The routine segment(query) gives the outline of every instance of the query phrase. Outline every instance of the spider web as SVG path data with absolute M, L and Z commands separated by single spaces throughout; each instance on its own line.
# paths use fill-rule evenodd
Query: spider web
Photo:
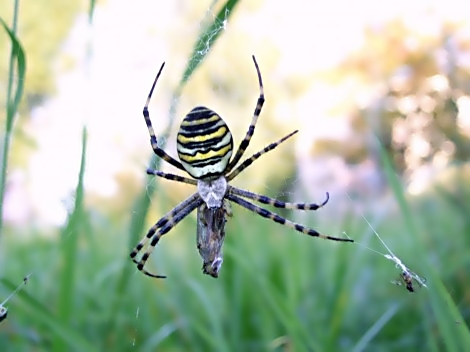
M 374 228 L 361 211 L 359 213 L 362 218 L 367 224 L 372 231 L 374 235 L 379 241 L 387 253 L 384 253 L 377 250 L 371 248 L 365 244 L 362 243 L 355 240 L 355 244 L 394 263 L 395 264 L 395 268 L 399 271 L 399 275 L 398 279 L 391 280 L 390 283 L 400 286 L 405 286 L 408 291 L 414 292 L 416 287 L 412 283 L 416 283 L 418 287 L 422 287 L 427 288 L 426 279 L 420 276 L 414 272 L 408 267 L 404 263 L 390 248 L 379 234 Z M 350 200 L 352 201 L 351 195 L 347 194 Z M 344 231 L 342 232 L 349 238 L 348 234 Z
M 7 318 L 8 310 L 8 308 L 4 306 L 8 301 L 14 297 L 26 284 L 32 274 L 31 273 L 24 277 L 23 282 L 18 285 L 15 290 L 11 292 L 5 300 L 1 303 L 0 304 L 0 322 L 1 322 Z
M 214 0 L 207 11 L 205 16 L 201 22 L 201 32 L 196 41 L 181 80 L 176 91 L 179 93 L 185 84 L 190 78 L 192 74 L 195 70 L 202 62 L 209 53 L 222 32 L 226 30 L 228 22 L 228 19 L 236 3 L 230 4 L 234 1 L 229 1 L 219 10 L 217 14 L 213 13 L 217 1 Z
M 355 207 L 356 211 L 358 211 L 360 215 L 384 249 L 385 249 L 386 253 L 377 250 L 370 247 L 364 243 L 359 242 L 354 238 L 355 244 L 382 257 L 395 264 L 395 267 L 399 273 L 398 278 L 391 280 L 389 282 L 398 286 L 407 287 L 408 291 L 412 292 L 416 291 L 415 288 L 429 288 L 426 284 L 426 279 L 410 269 L 399 256 L 396 255 L 391 249 L 369 221 L 360 210 Z M 290 178 L 285 178 L 283 187 L 278 194 L 277 198 L 281 197 L 289 200 L 295 199 L 298 195 L 295 191 L 291 191 L 293 186 L 298 183 L 302 183 L 298 176 L 295 175 Z M 410 291 L 410 286 L 407 286 L 406 282 L 404 282 L 403 277 L 408 277 L 412 284 L 417 284 L 412 286 L 413 291 Z M 298 217 L 307 217 L 305 213 L 297 214 Z M 321 201 L 317 194 L 313 201 Z M 351 238 L 344 230 L 343 233 L 346 237 Z M 351 195 L 347 194 L 350 201 L 353 202 Z M 269 185 L 266 184 L 264 188 L 269 189 Z M 299 201 L 306 201 L 305 198 Z

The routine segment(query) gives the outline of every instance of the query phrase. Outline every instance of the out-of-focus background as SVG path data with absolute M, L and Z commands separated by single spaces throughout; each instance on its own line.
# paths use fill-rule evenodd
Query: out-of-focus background
M 126 350 L 141 351 L 396 351 L 437 350 L 461 351 L 470 345 L 469 322 L 470 170 L 470 22 L 463 1 L 378 2 L 314 1 L 129 1 L 39 0 L 19 3 L 13 2 L 0 3 L 0 16 L 21 44 L 27 64 L 24 75 L 9 64 L 14 42 L 3 28 L 0 37 L 0 106 L 3 127 L 11 120 L 11 106 L 17 107 L 12 132 L 2 127 L 2 147 L 11 146 L 2 161 L 3 222 L 0 234 L 0 303 L 30 274 L 27 284 L 4 305 L 9 317 L 0 323 L 0 347 L 2 351 Z M 168 275 L 167 280 L 154 280 L 139 273 L 127 255 L 156 220 L 194 191 L 193 187 L 145 176 L 152 152 L 141 111 L 154 78 L 163 60 L 166 65 L 149 107 L 154 127 L 168 153 L 176 157 L 175 138 L 181 119 L 194 105 L 206 105 L 220 114 L 227 122 L 238 146 L 251 120 L 259 89 L 251 54 L 255 54 L 263 77 L 266 100 L 247 157 L 295 129 L 301 131 L 285 144 L 256 161 L 233 182 L 237 186 L 287 201 L 322 202 L 328 190 L 331 201 L 316 213 L 278 211 L 281 215 L 333 236 L 354 238 L 356 245 L 310 238 L 233 205 L 234 216 L 227 224 L 224 262 L 218 280 L 203 275 L 195 243 L 196 223 L 192 215 L 163 237 L 147 264 L 149 270 Z M 401 271 L 382 255 L 388 253 L 378 236 L 409 269 L 427 279 L 425 288 L 414 282 L 413 294 L 395 282 Z M 8 103 L 7 92 L 24 84 L 20 105 Z M 161 170 L 182 174 L 169 165 L 156 163 Z

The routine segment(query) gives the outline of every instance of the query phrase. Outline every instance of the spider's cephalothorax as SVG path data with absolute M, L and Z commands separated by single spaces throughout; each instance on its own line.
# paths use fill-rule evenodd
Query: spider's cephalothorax
M 147 174 L 175 181 L 197 186 L 197 191 L 170 211 L 150 228 L 146 235 L 131 252 L 130 256 L 137 265 L 138 270 L 151 277 L 164 278 L 164 276 L 151 273 L 144 268 L 148 259 L 161 237 L 197 208 L 197 246 L 203 262 L 203 272 L 217 278 L 222 264 L 222 247 L 225 236 L 225 225 L 228 216 L 232 216 L 230 201 L 263 217 L 308 235 L 336 241 L 353 242 L 350 238 L 339 238 L 321 234 L 315 230 L 288 220 L 273 212 L 256 205 L 249 200 L 272 206 L 276 208 L 306 210 L 316 210 L 325 205 L 329 198 L 319 205 L 312 203 L 291 203 L 282 201 L 231 186 L 229 182 L 261 156 L 275 148 L 299 131 L 294 131 L 256 153 L 249 158 L 238 164 L 249 144 L 265 100 L 261 75 L 254 55 L 253 58 L 259 82 L 260 93 L 250 125 L 232 160 L 233 146 L 233 139 L 229 128 L 219 115 L 207 108 L 199 106 L 191 110 L 183 120 L 177 138 L 177 150 L 180 161 L 176 160 L 159 147 L 149 115 L 148 107 L 153 91 L 164 66 L 163 63 L 154 81 L 143 110 L 144 118 L 149 132 L 152 149 L 157 156 L 182 171 L 186 171 L 192 178 L 166 173 L 158 170 L 148 169 Z M 144 253 L 138 260 L 137 256 L 150 240 Z

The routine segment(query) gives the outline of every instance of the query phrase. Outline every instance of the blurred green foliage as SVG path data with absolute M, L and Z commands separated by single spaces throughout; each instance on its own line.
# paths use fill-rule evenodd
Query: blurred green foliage
M 7 82 L 12 78 L 15 82 L 21 80 L 24 86 L 24 96 L 18 108 L 22 118 L 16 121 L 17 126 L 14 130 L 15 137 L 9 158 L 12 166 L 25 165 L 29 159 L 31 152 L 35 147 L 35 139 L 25 131 L 24 127 L 29 121 L 30 113 L 33 108 L 43 103 L 45 99 L 55 92 L 55 73 L 69 69 L 57 57 L 58 52 L 70 30 L 80 9 L 84 5 L 82 0 L 72 0 L 67 2 L 38 0 L 33 2 L 5 1 L 0 2 L 0 15 L 5 22 L 10 24 L 12 20 L 12 3 L 18 3 L 19 10 L 17 34 L 26 53 L 29 66 L 25 76 L 19 76 L 13 72 L 9 71 L 8 60 L 10 42 L 4 32 L 0 34 L 0 91 L 7 91 Z M 6 102 L 4 94 L 0 94 L 0 106 L 5 106 Z M 0 113 L 0 121 L 4 121 L 4 115 Z M 43 19 L 54 19 L 47 21 Z
M 63 43 L 70 30 L 79 11 L 84 4 L 81 0 L 74 0 L 65 2 L 57 1 L 38 0 L 33 2 L 19 2 L 18 35 L 27 54 L 28 60 L 31 64 L 24 79 L 28 82 L 25 94 L 25 98 L 22 103 L 23 112 L 27 112 L 36 105 L 40 103 L 54 91 L 55 71 L 58 67 L 56 59 L 58 50 Z M 2 78 L 9 75 L 7 58 L 3 57 L 3 53 L 9 53 L 10 42 L 6 40 L 0 40 L 0 52 L 2 56 L 0 63 L 0 87 L 5 88 L 4 84 L 8 81 Z M 6 23 L 11 23 L 12 6 L 10 2 L 1 2 L 0 7 L 0 15 Z M 0 106 L 4 105 L 6 97 L 0 95 Z M 53 17 L 54 21 L 44 21 L 45 18 L 49 19 Z
M 194 217 L 185 221 L 164 238 L 148 265 L 169 277 L 165 280 L 153 280 L 140 274 L 128 258 L 129 245 L 127 226 L 111 226 L 92 219 L 92 208 L 72 215 L 60 241 L 39 236 L 27 242 L 18 241 L 10 232 L 4 241 L 6 270 L 1 292 L 5 296 L 32 270 L 28 285 L 8 303 L 9 317 L 0 327 L 0 345 L 17 350 L 46 350 L 58 340 L 70 350 L 192 350 L 246 350 L 250 351 L 277 350 L 352 350 L 362 343 L 365 350 L 463 350 L 468 342 L 468 301 L 468 285 L 465 278 L 469 267 L 465 238 L 468 231 L 461 227 L 462 217 L 445 199 L 432 197 L 432 208 L 428 200 L 413 200 L 409 205 L 416 218 L 433 219 L 430 229 L 420 239 L 399 221 L 403 216 L 395 211 L 388 214 L 386 220 L 373 224 L 375 228 L 407 265 L 428 278 L 428 289 L 422 288 L 412 294 L 390 283 L 399 273 L 392 263 L 354 245 L 332 243 L 306 237 L 235 208 L 235 216 L 228 224 L 225 261 L 219 279 L 215 280 L 200 273 L 201 263 L 195 247 Z M 344 219 L 341 228 L 360 242 L 374 242 L 371 231 L 360 218 Z M 318 221 L 314 227 L 332 233 L 337 227 Z M 67 291 L 68 306 L 60 306 L 60 298 Z M 454 314 L 454 301 L 464 317 Z M 430 264 L 434 267 L 437 277 L 429 276 Z M 452 241 L 442 239 L 443 234 L 453 234 Z M 420 251 L 413 244 L 420 241 L 425 244 Z M 447 258 L 445 262 L 433 262 L 434 258 Z M 124 272 L 127 284 L 119 284 Z M 443 292 L 439 288 L 441 279 L 445 286 Z M 64 314 L 69 318 L 67 324 L 62 321 Z M 144 229 L 150 225 L 144 222 L 139 224 Z M 68 252 L 72 243 L 74 253 Z
M 195 221 L 190 216 L 163 239 L 147 264 L 168 276 L 167 280 L 153 280 L 139 273 L 128 257 L 129 252 L 154 219 L 146 220 L 151 197 L 161 200 L 169 210 L 168 193 L 158 182 L 146 182 L 127 217 L 112 218 L 85 203 L 86 192 L 83 182 L 86 165 L 87 133 L 83 129 L 82 154 L 73 207 L 57 241 L 55 234 L 32 233 L 23 241 L 16 227 L 6 227 L 2 242 L 0 294 L 4 298 L 31 272 L 26 287 L 8 302 L 9 317 L 0 324 L 0 347 L 6 351 L 62 351 L 66 350 L 89 351 L 182 351 L 399 351 L 464 351 L 470 346 L 468 297 L 470 292 L 466 273 L 470 270 L 468 255 L 470 226 L 467 214 L 470 195 L 468 167 L 458 165 L 436 183 L 435 191 L 416 197 L 409 196 L 403 190 L 391 157 L 382 148 L 380 155 L 396 205 L 378 221 L 371 220 L 373 226 L 407 265 L 428 279 L 428 287 L 411 294 L 389 282 L 400 273 L 389 260 L 353 244 L 336 243 L 309 238 L 234 206 L 235 216 L 228 222 L 224 264 L 218 280 L 202 275 L 195 245 Z M 307 224 L 332 235 L 344 231 L 358 242 L 385 252 L 377 242 L 370 227 L 359 217 L 351 201 L 351 212 L 343 219 L 322 219 L 321 211 L 310 216 Z

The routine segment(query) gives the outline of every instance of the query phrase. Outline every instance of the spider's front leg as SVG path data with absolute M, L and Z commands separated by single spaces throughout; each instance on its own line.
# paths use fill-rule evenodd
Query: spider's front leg
M 256 125 L 258 119 L 265 101 L 264 90 L 261 74 L 259 67 L 256 60 L 254 54 L 252 57 L 256 70 L 258 78 L 259 84 L 259 88 L 260 92 L 255 108 L 252 119 L 252 121 L 244 138 L 240 143 L 235 155 L 225 170 L 225 174 L 228 174 L 235 167 L 242 157 L 249 145 L 255 129 Z
M 181 163 L 169 155 L 162 149 L 158 146 L 158 142 L 153 128 L 148 107 L 155 87 L 164 67 L 165 63 L 163 63 L 160 68 L 149 93 L 143 110 L 143 114 L 146 125 L 149 133 L 151 146 L 155 154 L 167 162 L 179 169 L 185 171 Z

